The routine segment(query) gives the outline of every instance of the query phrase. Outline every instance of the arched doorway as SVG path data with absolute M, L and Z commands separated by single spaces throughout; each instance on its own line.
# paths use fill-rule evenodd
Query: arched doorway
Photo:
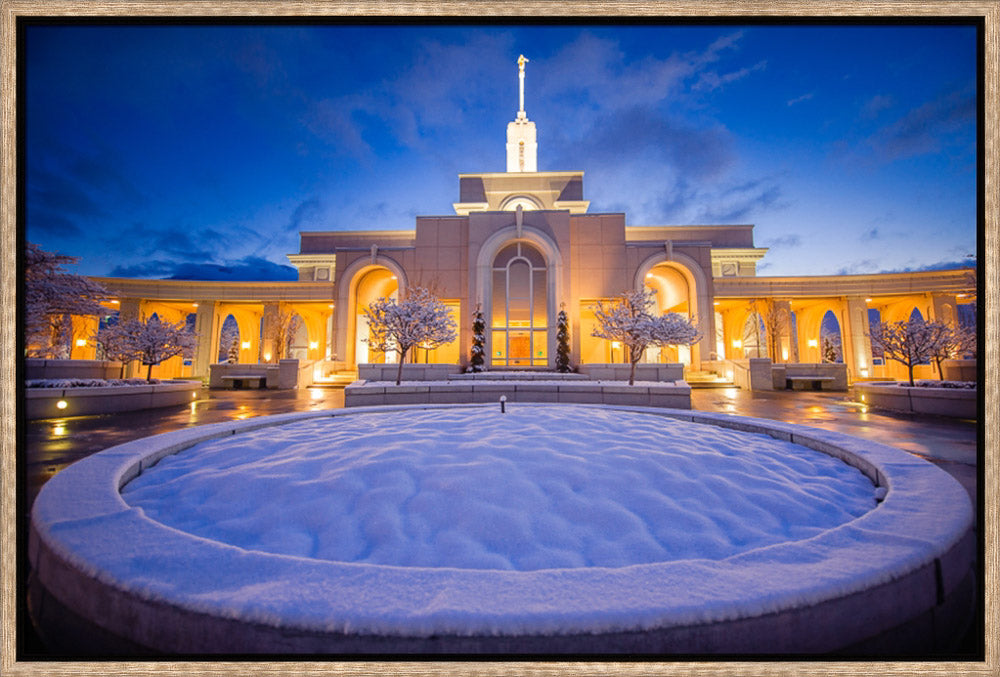
M 544 255 L 531 242 L 515 241 L 502 247 L 492 261 L 492 295 L 489 309 L 491 321 L 491 363 L 495 366 L 546 366 L 548 359 L 548 269 Z
M 393 351 L 383 352 L 375 350 L 369 345 L 370 331 L 364 311 L 371 303 L 381 298 L 397 299 L 399 294 L 399 282 L 396 274 L 387 268 L 380 266 L 372 266 L 360 272 L 357 277 L 355 296 L 353 344 L 356 364 L 371 363 L 396 362 L 397 354 Z
M 660 316 L 669 313 L 677 313 L 691 320 L 693 312 L 694 300 L 689 282 L 679 269 L 667 263 L 661 263 L 654 266 L 645 274 L 644 285 L 655 292 L 655 313 Z M 681 363 L 687 366 L 691 365 L 691 346 L 683 345 L 682 346 L 652 347 L 647 348 L 644 361 L 651 362 Z
M 218 362 L 238 362 L 240 349 L 240 331 L 237 320 L 232 314 L 228 314 L 220 327 L 219 348 L 217 359 Z
M 819 342 L 821 362 L 828 363 L 842 363 L 844 359 L 841 327 L 836 315 L 831 309 L 824 314 L 820 324 L 820 338 Z

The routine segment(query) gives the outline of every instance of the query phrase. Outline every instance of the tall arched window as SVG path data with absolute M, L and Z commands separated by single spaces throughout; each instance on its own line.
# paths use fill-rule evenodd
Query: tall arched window
M 529 243 L 515 242 L 501 249 L 494 260 L 492 271 L 492 365 L 497 366 L 545 366 L 547 362 L 547 269 L 544 256 Z

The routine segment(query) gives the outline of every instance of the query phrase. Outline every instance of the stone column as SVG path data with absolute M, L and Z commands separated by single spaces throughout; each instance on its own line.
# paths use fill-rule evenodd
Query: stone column
M 868 307 L 864 297 L 848 297 L 844 305 L 845 309 L 842 325 L 842 331 L 844 358 L 849 370 L 849 375 L 856 378 L 860 377 L 871 376 L 873 371 L 871 341 L 868 335 L 870 330 L 867 311 Z
M 195 330 L 198 336 L 192 363 L 193 367 L 193 376 L 197 378 L 208 378 L 210 370 L 209 365 L 217 361 L 221 327 L 221 321 L 216 310 L 216 301 L 204 300 L 199 302 L 196 315 Z
M 277 356 L 275 335 L 277 328 L 279 310 L 278 303 L 272 302 L 264 303 L 264 308 L 262 322 L 260 357 L 260 362 L 272 362 L 277 363 L 278 356 Z

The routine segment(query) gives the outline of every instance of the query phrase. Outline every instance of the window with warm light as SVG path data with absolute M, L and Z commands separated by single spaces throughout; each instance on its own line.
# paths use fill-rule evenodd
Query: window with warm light
M 515 242 L 501 249 L 494 261 L 492 272 L 493 293 L 491 326 L 492 332 L 492 364 L 505 366 L 543 366 L 547 364 L 547 268 L 543 254 L 527 243 Z

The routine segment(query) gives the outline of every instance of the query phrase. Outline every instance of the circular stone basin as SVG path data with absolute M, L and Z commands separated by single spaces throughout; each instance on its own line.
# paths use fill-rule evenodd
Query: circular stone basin
M 504 415 L 494 405 L 384 407 L 278 416 L 177 431 L 106 450 L 59 473 L 42 489 L 33 509 L 30 553 L 36 574 L 31 609 L 44 634 L 47 614 L 75 617 L 110 649 L 198 653 L 574 652 L 792 653 L 944 646 L 963 623 L 972 597 L 972 510 L 963 488 L 943 471 L 902 451 L 839 434 L 757 419 L 650 408 L 511 404 Z

